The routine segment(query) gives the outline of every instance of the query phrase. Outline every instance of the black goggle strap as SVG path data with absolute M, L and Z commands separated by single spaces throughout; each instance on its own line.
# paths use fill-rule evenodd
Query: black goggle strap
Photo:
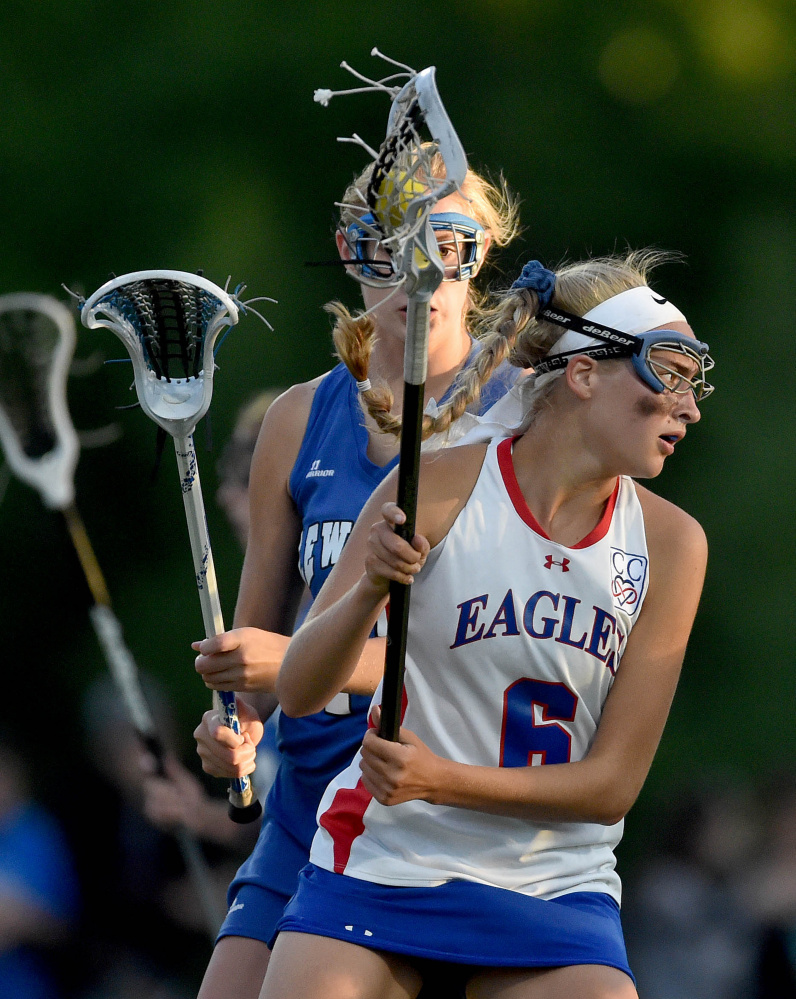
M 643 347 L 643 341 L 634 335 L 625 333 L 610 327 L 595 323 L 561 309 L 548 306 L 539 311 L 538 317 L 559 326 L 563 327 L 604 342 L 615 347 L 621 347 L 623 352 L 619 354 L 612 354 L 609 356 L 628 356 L 632 354 L 640 354 Z M 570 356 L 579 353 L 589 353 L 594 348 L 587 347 L 583 349 L 569 352 Z
M 593 345 L 568 351 L 548 357 L 534 365 L 535 374 L 542 374 L 565 368 L 572 357 L 578 355 L 585 355 L 597 359 L 612 359 L 630 356 L 634 352 L 623 346 L 609 345 L 602 346 Z
M 610 359 L 624 357 L 640 353 L 643 347 L 643 341 L 634 336 L 594 322 L 561 309 L 548 306 L 540 310 L 537 318 L 604 342 L 605 346 L 593 345 L 564 352 L 547 357 L 535 365 L 536 374 L 541 374 L 565 368 L 571 357 L 582 354 L 599 359 Z

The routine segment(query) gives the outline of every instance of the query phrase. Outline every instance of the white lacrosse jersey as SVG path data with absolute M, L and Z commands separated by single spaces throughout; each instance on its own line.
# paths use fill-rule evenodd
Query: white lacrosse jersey
M 648 584 L 648 558 L 642 510 L 632 480 L 621 476 L 597 526 L 573 548 L 551 541 L 533 517 L 521 493 L 513 468 L 511 437 L 490 444 L 474 490 L 445 539 L 433 549 L 412 588 L 402 725 L 416 734 L 436 755 L 463 763 L 490 767 L 539 766 L 582 760 L 590 748 L 628 636 L 643 603 Z M 380 884 L 431 887 L 456 878 L 485 883 L 547 899 L 575 891 L 604 891 L 619 901 L 620 889 L 613 851 L 622 834 L 623 822 L 609 826 L 585 822 L 537 822 L 415 800 L 383 807 L 362 786 L 359 755 L 330 783 L 321 801 L 310 861 L 323 868 Z

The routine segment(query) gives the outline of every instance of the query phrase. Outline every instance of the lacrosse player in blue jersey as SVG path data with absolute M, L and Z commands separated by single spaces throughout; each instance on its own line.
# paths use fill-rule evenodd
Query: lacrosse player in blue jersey
M 252 465 L 250 483 L 251 525 L 233 630 L 197 643 L 196 668 L 209 687 L 240 692 L 241 737 L 220 725 L 215 713 L 207 711 L 195 733 L 205 771 L 223 778 L 252 773 L 263 720 L 273 710 L 275 681 L 305 584 L 314 597 L 335 563 L 365 501 L 398 461 L 398 437 L 378 431 L 400 427 L 400 412 L 392 398 L 401 396 L 407 296 L 378 283 L 391 275 L 390 258 L 373 244 L 366 211 L 343 207 L 336 241 L 341 257 L 370 280 L 362 289 L 368 316 L 353 316 L 337 302 L 328 308 L 336 318 L 335 343 L 343 362 L 325 375 L 292 388 L 273 403 L 264 420 Z M 307 863 L 319 800 L 330 779 L 349 763 L 365 732 L 367 708 L 384 666 L 384 632 L 379 624 L 367 644 L 359 668 L 344 689 L 321 710 L 304 719 L 279 718 L 279 735 L 282 763 L 266 803 L 266 815 L 256 848 L 229 887 L 230 907 L 200 992 L 200 999 L 257 997 L 270 956 L 268 945 L 284 906 L 296 889 L 298 871 Z M 472 283 L 492 245 L 504 246 L 517 230 L 516 208 L 504 185 L 494 186 L 470 170 L 461 192 L 438 201 L 431 218 L 447 273 L 432 299 L 426 399 L 435 399 L 432 431 L 442 433 L 470 406 L 480 412 L 507 391 L 517 374 L 498 357 L 482 353 L 468 331 L 477 302 Z M 345 192 L 344 205 L 363 205 L 367 171 Z

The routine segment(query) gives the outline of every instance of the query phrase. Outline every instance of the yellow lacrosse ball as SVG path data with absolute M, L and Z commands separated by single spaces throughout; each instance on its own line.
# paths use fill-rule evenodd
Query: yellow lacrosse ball
M 373 209 L 374 216 L 384 229 L 397 229 L 403 223 L 407 209 L 414 198 L 426 192 L 426 186 L 418 181 L 413 177 L 408 177 L 405 171 L 400 171 L 397 176 L 397 180 L 392 176 L 388 175 L 384 178 L 379 186 Z M 400 187 L 396 193 L 396 183 Z

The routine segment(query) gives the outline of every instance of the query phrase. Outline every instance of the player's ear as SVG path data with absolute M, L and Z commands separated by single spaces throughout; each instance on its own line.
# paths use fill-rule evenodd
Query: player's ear
M 596 382 L 599 377 L 599 370 L 597 360 L 584 354 L 572 356 L 565 371 L 566 382 L 571 391 L 580 399 L 588 399 L 592 396 Z

